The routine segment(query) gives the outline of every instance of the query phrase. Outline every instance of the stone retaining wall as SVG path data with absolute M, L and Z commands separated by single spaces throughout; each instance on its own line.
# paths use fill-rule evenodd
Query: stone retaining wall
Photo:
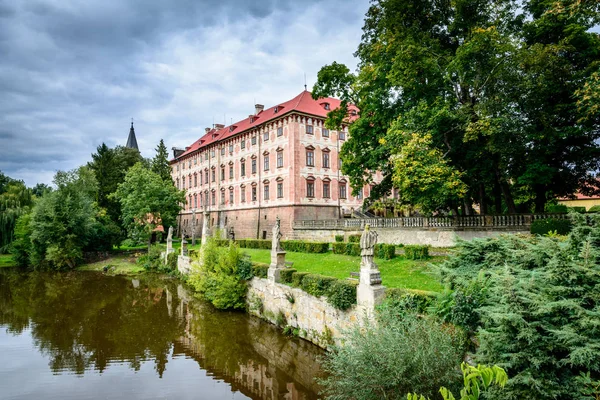
M 415 228 L 377 228 L 378 238 L 379 243 L 393 244 L 418 245 L 429 245 L 433 247 L 451 247 L 456 245 L 457 239 L 468 240 L 476 238 L 485 238 L 494 237 L 505 234 L 529 233 L 529 227 L 512 227 L 504 229 L 500 228 Z M 294 228 L 293 239 L 312 241 L 326 241 L 333 242 L 336 235 L 344 235 L 346 239 L 350 234 L 361 234 L 362 230 L 338 229 L 310 229 Z
M 300 289 L 277 283 L 273 283 L 266 279 L 254 277 L 249 283 L 247 301 L 249 313 L 269 321 L 283 328 L 287 326 L 297 329 L 299 336 L 321 347 L 325 348 L 330 344 L 338 341 L 341 337 L 341 332 L 362 321 L 367 315 L 367 310 L 359 306 L 354 306 L 347 311 L 338 310 L 329 304 L 324 297 L 318 298 L 307 293 Z

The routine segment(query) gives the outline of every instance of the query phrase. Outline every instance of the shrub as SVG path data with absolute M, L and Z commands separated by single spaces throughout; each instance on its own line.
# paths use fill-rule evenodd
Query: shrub
M 292 280 L 293 273 L 297 272 L 297 270 L 293 268 L 286 268 L 280 271 L 280 279 L 282 283 L 291 284 Z
M 316 253 L 327 253 L 329 250 L 329 243 L 325 242 L 312 242 L 289 240 L 291 241 L 282 241 L 281 244 L 285 251 L 295 252 Z
M 575 215 L 572 233 L 566 239 L 551 237 L 524 237 L 508 235 L 497 238 L 461 243 L 455 253 L 443 266 L 449 284 L 457 291 L 468 293 L 474 275 L 486 281 L 484 297 L 473 310 L 479 317 L 477 329 L 479 346 L 474 356 L 475 361 L 481 363 L 496 363 L 509 371 L 510 378 L 503 392 L 492 398 L 519 399 L 549 399 L 586 398 L 579 380 L 580 374 L 589 372 L 594 376 L 600 376 L 600 364 L 597 354 L 600 342 L 596 321 L 600 303 L 600 271 L 598 267 L 598 256 L 600 249 L 600 218 L 593 216 L 590 221 L 582 215 Z
M 350 243 L 346 243 L 346 248 L 345 252 L 347 255 L 354 256 L 360 256 L 361 251 L 360 246 L 358 243 L 352 243 L 348 242 Z
M 600 212 L 600 205 L 595 205 L 593 206 L 586 212 L 591 213 L 596 213 Z
M 325 398 L 374 400 L 383 399 L 405 399 L 409 391 L 416 391 L 433 398 L 441 386 L 454 388 L 461 380 L 455 370 L 462 360 L 463 350 L 460 344 L 465 340 L 460 332 L 442 324 L 431 318 L 422 318 L 413 313 L 408 313 L 401 319 L 385 314 L 385 310 L 379 314 L 378 323 L 365 322 L 364 327 L 358 324 L 345 334 L 343 346 L 333 346 L 332 351 L 326 354 L 323 368 L 328 377 L 319 381 L 324 389 Z
M 566 205 L 562 204 L 549 204 L 547 205 L 546 206 L 546 212 L 551 213 L 567 213 L 568 211 L 568 209 Z
M 291 281 L 292 286 L 299 287 L 301 287 L 303 279 L 306 275 L 309 275 L 309 273 L 305 272 L 293 272 L 292 275 L 292 283 Z
M 357 302 L 357 284 L 355 283 L 344 280 L 336 280 L 331 283 L 327 292 L 327 301 L 334 307 L 341 310 L 345 310 L 349 308 Z
M 531 234 L 546 235 L 551 232 L 555 232 L 560 235 L 567 235 L 571 231 L 572 225 L 570 219 L 562 219 L 549 218 L 545 219 L 539 219 L 532 222 L 531 227 Z
M 249 264 L 248 260 L 243 257 L 243 255 L 235 244 L 231 243 L 228 248 L 222 248 L 218 247 L 214 239 L 209 239 L 202 251 L 202 259 L 198 266 L 195 267 L 189 277 L 189 283 L 218 309 L 241 309 L 245 308 L 245 300 L 247 289 L 246 279 L 248 278 Z
M 583 206 L 575 206 L 571 207 L 568 207 L 568 211 L 572 212 L 581 213 L 586 213 L 586 208 Z
M 376 245 L 375 251 L 376 250 L 375 254 L 376 254 L 378 258 L 385 259 L 392 259 L 396 257 L 395 251 L 396 247 L 392 244 L 385 244 L 384 243 Z
M 253 275 L 260 278 L 266 278 L 268 277 L 268 273 L 269 265 L 267 264 L 254 262 L 253 261 L 252 266 Z
M 332 244 L 332 250 L 334 254 L 345 254 L 346 252 L 346 243 L 341 242 L 337 242 Z
M 335 235 L 335 242 L 344 242 L 344 236 L 342 235 Z
M 348 236 L 348 242 L 353 243 L 358 243 L 360 242 L 361 234 L 352 234 Z
M 145 269 L 153 271 L 158 271 L 163 269 L 163 260 L 161 256 L 162 248 L 158 245 L 154 245 L 149 248 L 148 253 L 141 256 L 137 259 L 137 263 Z
M 312 295 L 318 297 L 325 295 L 328 291 L 331 284 L 336 281 L 336 278 L 314 274 L 307 274 L 302 280 L 300 288 L 307 293 Z
M 413 260 L 424 259 L 429 259 L 429 246 L 425 245 L 404 245 L 405 254 L 405 258 Z
M 167 268 L 171 271 L 175 271 L 177 270 L 177 266 L 178 254 L 174 252 L 167 254 Z
M 394 309 L 393 314 L 398 315 L 403 315 L 408 312 L 424 313 L 435 301 L 437 294 L 433 292 L 420 291 L 401 288 L 387 288 L 385 294 L 384 302 L 378 307 Z

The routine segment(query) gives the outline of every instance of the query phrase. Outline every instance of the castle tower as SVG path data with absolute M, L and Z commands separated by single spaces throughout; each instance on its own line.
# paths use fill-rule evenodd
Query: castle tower
M 127 148 L 132 148 L 139 151 L 134 129 L 133 125 L 133 121 L 132 120 L 130 130 L 126 145 Z

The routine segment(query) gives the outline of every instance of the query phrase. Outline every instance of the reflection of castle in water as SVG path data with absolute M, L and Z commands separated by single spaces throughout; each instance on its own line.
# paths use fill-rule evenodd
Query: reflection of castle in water
M 207 332 L 205 328 L 215 326 L 207 321 L 211 315 L 218 312 L 205 309 L 211 307 L 193 300 L 180 284 L 177 289 L 178 304 L 176 309 L 177 317 L 186 322 L 184 334 L 174 342 L 173 356 L 183 354 L 196 360 L 202 369 L 206 370 L 209 374 L 230 384 L 233 391 L 238 391 L 250 397 L 268 400 L 274 399 L 299 400 L 317 398 L 316 393 L 309 388 L 315 387 L 314 376 L 320 369 L 317 358 L 321 353 L 316 347 L 303 341 L 282 337 L 275 328 L 259 320 L 231 312 L 233 317 L 238 317 L 246 322 L 245 327 L 235 326 L 236 330 L 228 329 L 218 332 Z M 221 349 L 220 342 L 234 350 L 234 360 L 229 359 L 227 352 Z M 167 290 L 167 306 L 172 316 L 173 294 Z M 234 339 L 227 335 L 237 335 Z

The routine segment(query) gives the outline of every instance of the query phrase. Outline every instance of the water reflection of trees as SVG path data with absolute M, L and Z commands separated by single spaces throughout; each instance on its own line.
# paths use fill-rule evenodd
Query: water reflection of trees
M 232 388 L 254 398 L 289 398 L 299 399 L 315 397 L 313 377 L 318 368 L 317 357 L 322 353 L 309 343 L 284 337 L 272 326 L 244 314 L 217 311 L 207 303 L 193 299 L 182 286 L 171 280 L 149 277 L 138 281 L 92 273 L 12 273 L 0 272 L 0 324 L 13 334 L 19 334 L 29 328 L 35 344 L 50 360 L 50 367 L 53 372 L 72 371 L 81 374 L 90 369 L 104 371 L 112 362 L 126 363 L 134 370 L 139 370 L 144 361 L 153 360 L 158 375 L 162 377 L 169 357 L 181 355 L 195 359 L 201 367 L 210 374 L 231 384 Z

